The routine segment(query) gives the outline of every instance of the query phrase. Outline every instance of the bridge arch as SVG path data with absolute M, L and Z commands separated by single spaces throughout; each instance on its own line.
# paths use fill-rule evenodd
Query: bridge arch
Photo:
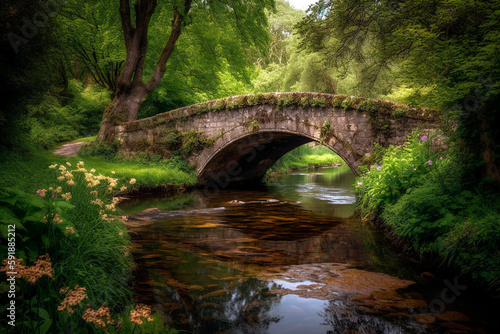
M 321 138 L 316 138 L 308 134 L 294 131 L 279 129 L 264 129 L 246 134 L 225 142 L 221 149 L 214 149 L 209 158 L 204 160 L 197 169 L 199 181 L 202 184 L 213 182 L 222 185 L 230 182 L 235 183 L 257 182 L 260 181 L 268 169 L 281 157 L 295 148 L 311 142 L 321 142 Z M 324 145 L 344 159 L 347 154 L 341 147 L 339 150 L 326 144 Z M 354 174 L 356 171 L 347 160 L 346 162 Z
M 403 144 L 414 129 L 418 127 L 424 133 L 434 132 L 438 126 L 441 113 L 437 110 L 414 108 L 385 101 L 381 101 L 337 95 L 313 93 L 270 93 L 264 94 L 236 96 L 206 102 L 174 110 L 148 118 L 118 125 L 116 129 L 117 137 L 123 144 L 120 149 L 132 153 L 147 151 L 168 156 L 168 146 L 166 142 L 169 133 L 176 131 L 182 133 L 195 132 L 208 144 L 191 152 L 186 157 L 196 169 L 200 184 L 208 184 L 223 175 L 223 183 L 230 182 L 240 183 L 253 182 L 263 176 L 266 170 L 280 157 L 292 149 L 312 141 L 320 142 L 341 157 L 355 174 L 363 159 L 370 156 L 374 151 L 374 142 L 386 146 Z

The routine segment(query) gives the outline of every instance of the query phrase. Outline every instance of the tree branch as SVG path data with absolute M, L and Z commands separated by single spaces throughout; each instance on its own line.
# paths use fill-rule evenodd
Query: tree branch
M 172 30 L 168 40 L 157 63 L 155 70 L 152 77 L 146 86 L 147 92 L 150 94 L 157 88 L 161 81 L 166 70 L 166 64 L 172 53 L 174 49 L 176 41 L 177 41 L 181 33 L 181 29 L 184 19 L 190 11 L 192 0 L 185 0 L 183 13 L 180 13 L 178 8 L 174 8 L 174 16 L 172 22 Z

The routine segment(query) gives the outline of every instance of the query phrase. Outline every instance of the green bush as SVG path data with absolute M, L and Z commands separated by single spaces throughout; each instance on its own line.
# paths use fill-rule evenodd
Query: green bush
M 356 189 L 358 210 L 363 216 L 373 218 L 380 217 L 383 224 L 390 228 L 393 236 L 397 239 L 404 240 L 407 248 L 418 254 L 436 256 L 445 263 L 456 268 L 476 279 L 492 283 L 500 278 L 500 200 L 494 192 L 478 193 L 479 186 L 469 183 L 468 176 L 468 157 L 461 150 L 453 148 L 445 154 L 438 154 L 430 150 L 430 139 L 424 140 L 414 133 L 409 141 L 401 148 L 390 147 L 383 157 L 381 165 L 372 167 L 364 176 L 358 178 Z

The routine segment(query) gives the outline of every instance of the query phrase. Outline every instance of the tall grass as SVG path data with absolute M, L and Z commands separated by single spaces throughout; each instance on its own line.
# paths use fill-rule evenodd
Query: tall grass
M 123 223 L 116 218 L 119 213 L 116 207 L 117 199 L 111 197 L 115 190 L 126 181 L 130 184 L 132 180 L 120 180 L 116 177 L 106 176 L 92 169 L 88 169 L 83 162 L 50 165 L 48 174 L 52 177 L 45 180 L 46 186 L 33 193 L 7 188 L 0 191 L 1 233 L 4 238 L 12 237 L 6 227 L 15 225 L 15 257 L 4 261 L 0 276 L 9 276 L 10 265 L 14 265 L 17 273 L 16 305 L 16 327 L 7 325 L 5 316 L 0 321 L 2 327 L 18 332 L 42 333 L 53 332 L 121 332 L 120 324 L 124 324 L 132 332 L 142 332 L 138 319 L 156 332 L 172 332 L 161 324 L 158 317 L 150 318 L 150 310 L 142 307 L 144 318 L 132 316 L 131 293 L 130 283 L 133 260 L 130 254 L 131 243 Z M 82 298 L 65 305 L 65 300 L 79 287 L 86 288 L 78 292 Z M 2 259 L 7 259 L 7 248 L 3 244 L 0 248 Z

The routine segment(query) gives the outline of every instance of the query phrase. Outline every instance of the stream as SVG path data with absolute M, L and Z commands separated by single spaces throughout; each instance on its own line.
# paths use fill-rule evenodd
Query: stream
M 353 218 L 355 198 L 353 186 L 355 177 L 347 166 L 294 172 L 254 189 L 222 190 L 214 197 L 201 190 L 172 197 L 143 195 L 122 202 L 120 208 L 128 217 L 126 222 L 133 242 L 133 255 L 137 265 L 134 287 L 136 302 L 150 305 L 168 321 L 171 327 L 193 333 L 285 333 L 289 334 L 344 333 L 498 333 L 500 326 L 497 308 L 480 299 L 476 300 L 472 288 L 464 284 L 461 277 L 452 274 L 439 276 L 423 263 L 401 255 L 386 243 L 380 232 L 372 228 L 369 223 Z

